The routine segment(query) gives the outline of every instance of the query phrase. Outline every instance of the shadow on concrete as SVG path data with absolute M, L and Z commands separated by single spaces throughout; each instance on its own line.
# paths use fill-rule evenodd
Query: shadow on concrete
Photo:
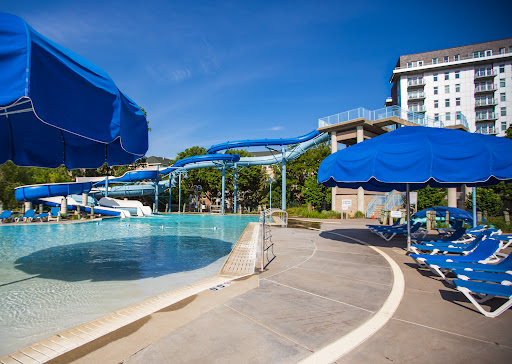
M 173 273 L 200 269 L 229 254 L 233 244 L 221 240 L 201 237 L 165 235 L 167 236 L 151 236 L 132 238 L 103 240 L 91 242 L 59 246 L 41 250 L 15 260 L 16 268 L 30 275 L 35 275 L 39 278 L 52 279 L 71 282 L 88 280 L 95 281 L 130 280 L 162 276 Z
M 406 248 L 406 241 L 403 237 L 399 237 L 395 238 L 390 241 L 386 241 L 375 234 L 371 233 L 368 229 L 364 228 L 360 229 L 354 228 L 347 229 L 340 229 L 326 230 L 321 232 L 320 236 L 327 239 L 338 241 L 342 241 L 345 243 L 349 243 L 353 244 L 364 245 L 350 239 L 344 239 L 340 236 L 334 234 L 339 234 L 344 235 L 361 240 L 373 246 L 380 247 L 385 247 Z

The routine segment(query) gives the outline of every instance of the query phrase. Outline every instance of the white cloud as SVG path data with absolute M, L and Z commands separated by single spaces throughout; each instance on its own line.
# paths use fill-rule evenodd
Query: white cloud
M 284 129 L 283 126 L 275 126 L 268 129 L 270 131 L 279 131 Z

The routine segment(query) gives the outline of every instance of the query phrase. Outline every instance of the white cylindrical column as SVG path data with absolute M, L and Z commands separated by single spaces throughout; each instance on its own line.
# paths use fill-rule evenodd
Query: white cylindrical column
M 88 205 L 88 193 L 82 193 L 82 204 L 86 206 Z
M 447 188 L 448 207 L 452 207 L 456 208 L 457 206 L 457 189 L 455 188 Z
M 66 197 L 62 197 L 61 204 L 60 212 L 61 216 L 66 216 L 67 214 L 67 201 Z
M 32 206 L 33 206 L 31 201 L 26 201 L 24 202 L 25 208 L 25 212 L 33 208 Z

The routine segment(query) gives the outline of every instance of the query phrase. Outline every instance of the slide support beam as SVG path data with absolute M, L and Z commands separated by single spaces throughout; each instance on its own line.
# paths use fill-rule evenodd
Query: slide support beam
M 237 165 L 235 162 L 234 167 L 234 213 L 237 213 L 238 209 L 237 211 Z
M 221 208 L 221 212 L 224 216 L 225 212 L 225 166 L 223 166 L 222 169 L 222 199 L 221 204 L 222 204 Z

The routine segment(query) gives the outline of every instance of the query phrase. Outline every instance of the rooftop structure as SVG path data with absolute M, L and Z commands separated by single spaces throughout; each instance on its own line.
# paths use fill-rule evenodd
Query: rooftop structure
M 503 136 L 507 128 L 511 125 L 510 116 L 512 109 L 512 38 L 400 56 L 390 79 L 392 84 L 391 97 L 386 100 L 386 106 L 395 105 L 412 112 L 423 113 L 426 117 L 445 124 L 466 118 L 470 131 Z

